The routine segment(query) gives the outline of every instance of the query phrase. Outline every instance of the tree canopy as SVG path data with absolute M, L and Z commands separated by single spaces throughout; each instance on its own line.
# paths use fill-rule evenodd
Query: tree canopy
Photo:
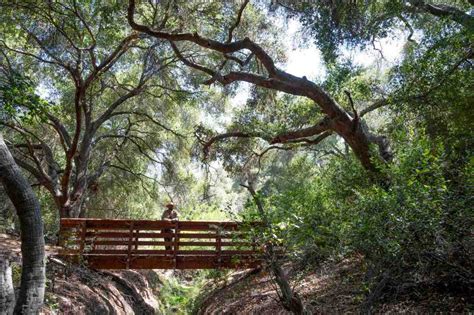
M 382 281 L 389 291 L 395 290 L 407 271 L 415 278 L 445 276 L 456 285 L 465 285 L 471 277 L 467 266 L 473 263 L 467 241 L 472 223 L 473 141 L 474 78 L 472 74 L 474 26 L 473 2 L 464 0 L 348 1 L 257 1 L 68 1 L 21 1 L 0 3 L 0 127 L 10 151 L 39 195 L 47 227 L 55 231 L 57 218 L 85 216 L 110 217 L 159 218 L 165 201 L 177 203 L 185 218 L 262 220 L 262 212 L 269 226 L 263 237 L 272 244 L 283 243 L 294 261 L 317 263 L 331 258 L 360 254 L 366 257 L 371 295 Z M 288 64 L 293 49 L 309 49 L 315 56 L 303 61 L 309 65 L 307 75 L 296 75 Z M 397 44 L 400 50 L 392 61 L 384 55 Z M 311 63 L 323 65 L 319 76 L 310 71 Z M 356 57 L 371 60 L 360 64 Z

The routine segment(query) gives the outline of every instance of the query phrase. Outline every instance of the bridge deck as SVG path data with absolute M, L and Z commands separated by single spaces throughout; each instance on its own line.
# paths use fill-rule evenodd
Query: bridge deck
M 91 268 L 102 269 L 208 269 L 231 268 L 254 268 L 261 264 L 262 251 L 251 234 L 252 227 L 258 226 L 260 223 L 245 224 L 230 222 L 191 221 L 180 221 L 124 220 L 98 219 L 61 219 L 60 226 L 60 243 L 62 249 L 59 255 L 73 261 L 85 261 Z

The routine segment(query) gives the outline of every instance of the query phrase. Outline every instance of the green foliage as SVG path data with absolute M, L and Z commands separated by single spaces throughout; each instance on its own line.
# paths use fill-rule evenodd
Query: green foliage
M 35 93 L 36 86 L 31 79 L 16 72 L 11 70 L 9 71 L 1 67 L 0 72 L 0 115 L 3 115 L 20 120 L 26 123 L 32 123 L 35 118 L 44 121 L 46 112 L 52 109 L 52 105 L 50 104 Z
M 295 259 L 307 264 L 332 257 L 346 256 L 352 253 L 361 253 L 376 270 L 390 270 L 396 274 L 405 270 L 412 270 L 416 272 L 435 273 L 450 267 L 462 273 L 462 266 L 468 258 L 463 254 L 466 249 L 469 227 L 472 223 L 472 192 L 465 191 L 472 179 L 472 160 L 467 162 L 455 181 L 447 166 L 451 163 L 440 142 L 430 142 L 425 134 L 416 134 L 412 132 L 399 134 L 396 161 L 384 168 L 390 179 L 390 187 L 386 189 L 370 181 L 361 167 L 353 158 L 349 159 L 334 158 L 320 170 L 315 170 L 311 159 L 306 156 L 293 159 L 288 167 L 283 169 L 266 183 L 261 192 L 273 226 L 269 238 L 284 244 Z M 252 205 L 247 208 L 252 218 L 258 217 Z M 460 252 L 458 259 L 449 258 L 456 249 Z M 447 260 L 433 261 L 432 255 L 437 255 Z
M 376 41 L 393 35 L 395 30 L 401 30 L 408 34 L 407 38 L 411 40 L 416 31 L 427 31 L 432 27 L 440 24 L 449 26 L 457 29 L 461 27 L 472 33 L 474 29 L 473 19 L 465 17 L 464 22 L 448 13 L 434 13 L 426 8 L 425 4 L 438 5 L 437 1 L 381 1 L 377 0 L 361 1 L 350 1 L 340 0 L 334 1 L 317 0 L 311 1 L 294 2 L 282 1 L 286 8 L 290 7 L 288 14 L 297 16 L 322 52 L 326 62 L 331 63 L 338 59 L 343 49 L 351 49 L 356 47 L 365 48 Z M 455 1 L 445 1 L 441 6 L 444 10 L 444 5 L 449 5 L 451 10 L 457 10 L 462 13 L 470 10 L 469 1 L 457 0 Z
M 163 285 L 159 290 L 159 297 L 161 302 L 160 309 L 161 314 L 194 314 L 198 310 L 199 304 L 207 291 L 205 288 L 210 281 L 214 282 L 226 276 L 226 272 L 209 270 L 211 271 L 190 271 L 174 275 L 167 276 L 163 281 Z
M 471 109 L 474 98 L 474 80 L 472 74 L 473 67 L 470 61 L 473 52 L 466 46 L 471 35 L 465 32 L 454 31 L 442 26 L 431 29 L 429 34 L 417 45 L 407 47 L 403 61 L 400 65 L 392 69 L 390 84 L 394 91 L 393 98 L 400 100 L 394 104 L 393 109 L 406 120 L 410 120 L 419 126 L 426 126 L 429 135 L 435 138 L 445 139 L 445 145 L 450 146 L 460 141 L 470 141 L 472 130 L 464 127 L 473 119 L 473 113 Z
M 12 263 L 11 265 L 12 273 L 12 282 L 14 287 L 18 287 L 20 285 L 21 279 L 21 269 L 22 271 L 21 265 L 20 265 L 16 263 Z
M 240 208 L 242 191 L 238 188 L 241 178 L 251 177 L 262 184 L 259 193 L 271 224 L 269 229 L 256 232 L 261 241 L 285 246 L 293 259 L 307 265 L 354 254 L 362 254 L 370 268 L 379 274 L 386 270 L 399 277 L 408 272 L 418 276 L 446 274 L 468 279 L 465 269 L 472 261 L 468 254 L 468 238 L 471 234 L 474 187 L 473 128 L 474 78 L 472 74 L 472 30 L 447 16 L 443 18 L 411 7 L 416 1 L 317 1 L 288 2 L 322 52 L 327 63 L 327 74 L 317 83 L 349 113 L 354 112 L 345 91 L 349 91 L 358 112 L 379 98 L 387 99 L 386 107 L 361 118 L 362 127 L 375 126 L 388 136 L 395 152 L 393 162 L 379 166 L 388 179 L 386 186 L 373 181 L 340 138 L 333 135 L 316 146 L 286 147 L 263 153 L 275 135 L 312 126 L 322 119 L 321 109 L 308 99 L 252 86 L 246 105 L 233 108 L 228 96 L 235 96 L 236 86 L 199 88 L 209 75 L 174 64 L 172 52 L 165 42 L 156 42 L 144 36 L 129 44 L 131 48 L 87 86 L 82 105 L 91 110 L 91 119 L 95 119 L 141 80 L 141 70 L 150 67 L 144 74 L 168 64 L 153 76 L 139 95 L 120 105 L 116 112 L 140 112 L 114 115 L 98 128 L 87 164 L 89 176 L 111 157 L 107 172 L 89 184 L 83 206 L 90 217 L 159 219 L 165 202 L 173 199 L 184 220 L 232 220 Z M 21 71 L 9 73 L 0 79 L 0 111 L 36 136 L 50 146 L 59 174 L 64 171 L 65 154 L 58 136 L 44 118 L 46 113 L 56 113 L 70 134 L 76 128 L 74 111 L 75 85 L 67 65 L 80 64 L 81 77 L 87 77 L 121 40 L 131 32 L 124 13 L 126 2 L 82 1 L 78 16 L 74 14 L 75 2 L 7 4 L 0 20 L 2 55 Z M 234 24 L 239 1 L 149 1 L 138 4 L 137 19 L 145 24 L 171 32 L 192 32 L 221 41 L 226 41 L 229 27 Z M 284 31 L 271 20 L 274 16 L 263 10 L 262 2 L 252 1 L 245 10 L 241 23 L 234 31 L 234 40 L 249 37 L 263 47 L 279 67 L 285 59 Z M 385 72 L 374 68 L 364 69 L 339 58 L 341 51 L 366 45 L 396 33 L 404 33 L 408 39 L 399 63 Z M 165 280 L 160 292 L 163 313 L 190 312 L 195 309 L 208 280 L 216 282 L 226 275 L 217 271 L 195 273 L 191 282 L 174 275 Z M 179 48 L 188 59 L 225 74 L 234 71 L 246 71 L 267 76 L 261 65 L 252 58 L 244 68 L 229 61 L 224 64 L 219 55 L 179 41 Z M 224 129 L 250 134 L 256 138 L 229 139 L 212 145 L 205 168 L 200 163 L 203 141 L 194 141 L 193 134 L 208 140 Z M 54 237 L 58 227 L 58 215 L 52 197 L 46 190 L 38 189 L 48 238 Z M 250 199 L 241 217 L 249 221 L 263 219 Z M 35 94 L 38 84 L 44 87 L 57 106 L 53 106 Z M 23 135 L 10 131 L 6 136 L 11 144 L 24 143 Z M 469 7 L 467 1 L 451 1 L 451 5 L 466 13 Z M 85 51 L 93 46 L 97 61 Z M 46 163 L 39 151 L 39 163 Z

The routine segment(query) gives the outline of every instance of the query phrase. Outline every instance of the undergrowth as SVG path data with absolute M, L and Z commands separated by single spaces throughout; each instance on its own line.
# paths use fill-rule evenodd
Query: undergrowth
M 167 276 L 162 279 L 162 285 L 159 296 L 160 304 L 160 314 L 196 314 L 207 293 L 218 285 L 218 283 L 225 279 L 228 274 L 226 271 L 212 270 L 202 270 L 200 271 L 176 271 L 171 275 Z

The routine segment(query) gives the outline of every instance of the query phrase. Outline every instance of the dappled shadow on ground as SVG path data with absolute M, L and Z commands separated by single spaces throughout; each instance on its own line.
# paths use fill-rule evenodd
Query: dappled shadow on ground
M 12 236 L 4 233 L 0 233 L 0 256 L 5 256 L 14 261 L 21 261 L 21 242 L 19 236 Z M 47 257 L 49 256 L 57 254 L 60 248 L 56 246 L 46 245 L 45 248 Z
M 315 314 L 359 313 L 368 291 L 363 285 L 367 272 L 362 257 L 357 256 L 337 262 L 329 263 L 298 273 L 293 265 L 286 264 L 284 268 L 296 290 L 303 300 L 309 312 Z M 237 276 L 227 284 L 221 284 L 220 288 L 215 289 L 205 297 L 198 314 L 290 314 L 279 303 L 275 288 L 267 271 L 264 270 L 255 274 L 246 273 Z M 375 306 L 373 313 L 383 314 L 414 313 L 430 313 L 438 311 L 457 312 L 464 313 L 469 307 L 469 301 L 461 295 L 450 295 L 431 290 L 423 294 L 391 295 L 387 296 Z

